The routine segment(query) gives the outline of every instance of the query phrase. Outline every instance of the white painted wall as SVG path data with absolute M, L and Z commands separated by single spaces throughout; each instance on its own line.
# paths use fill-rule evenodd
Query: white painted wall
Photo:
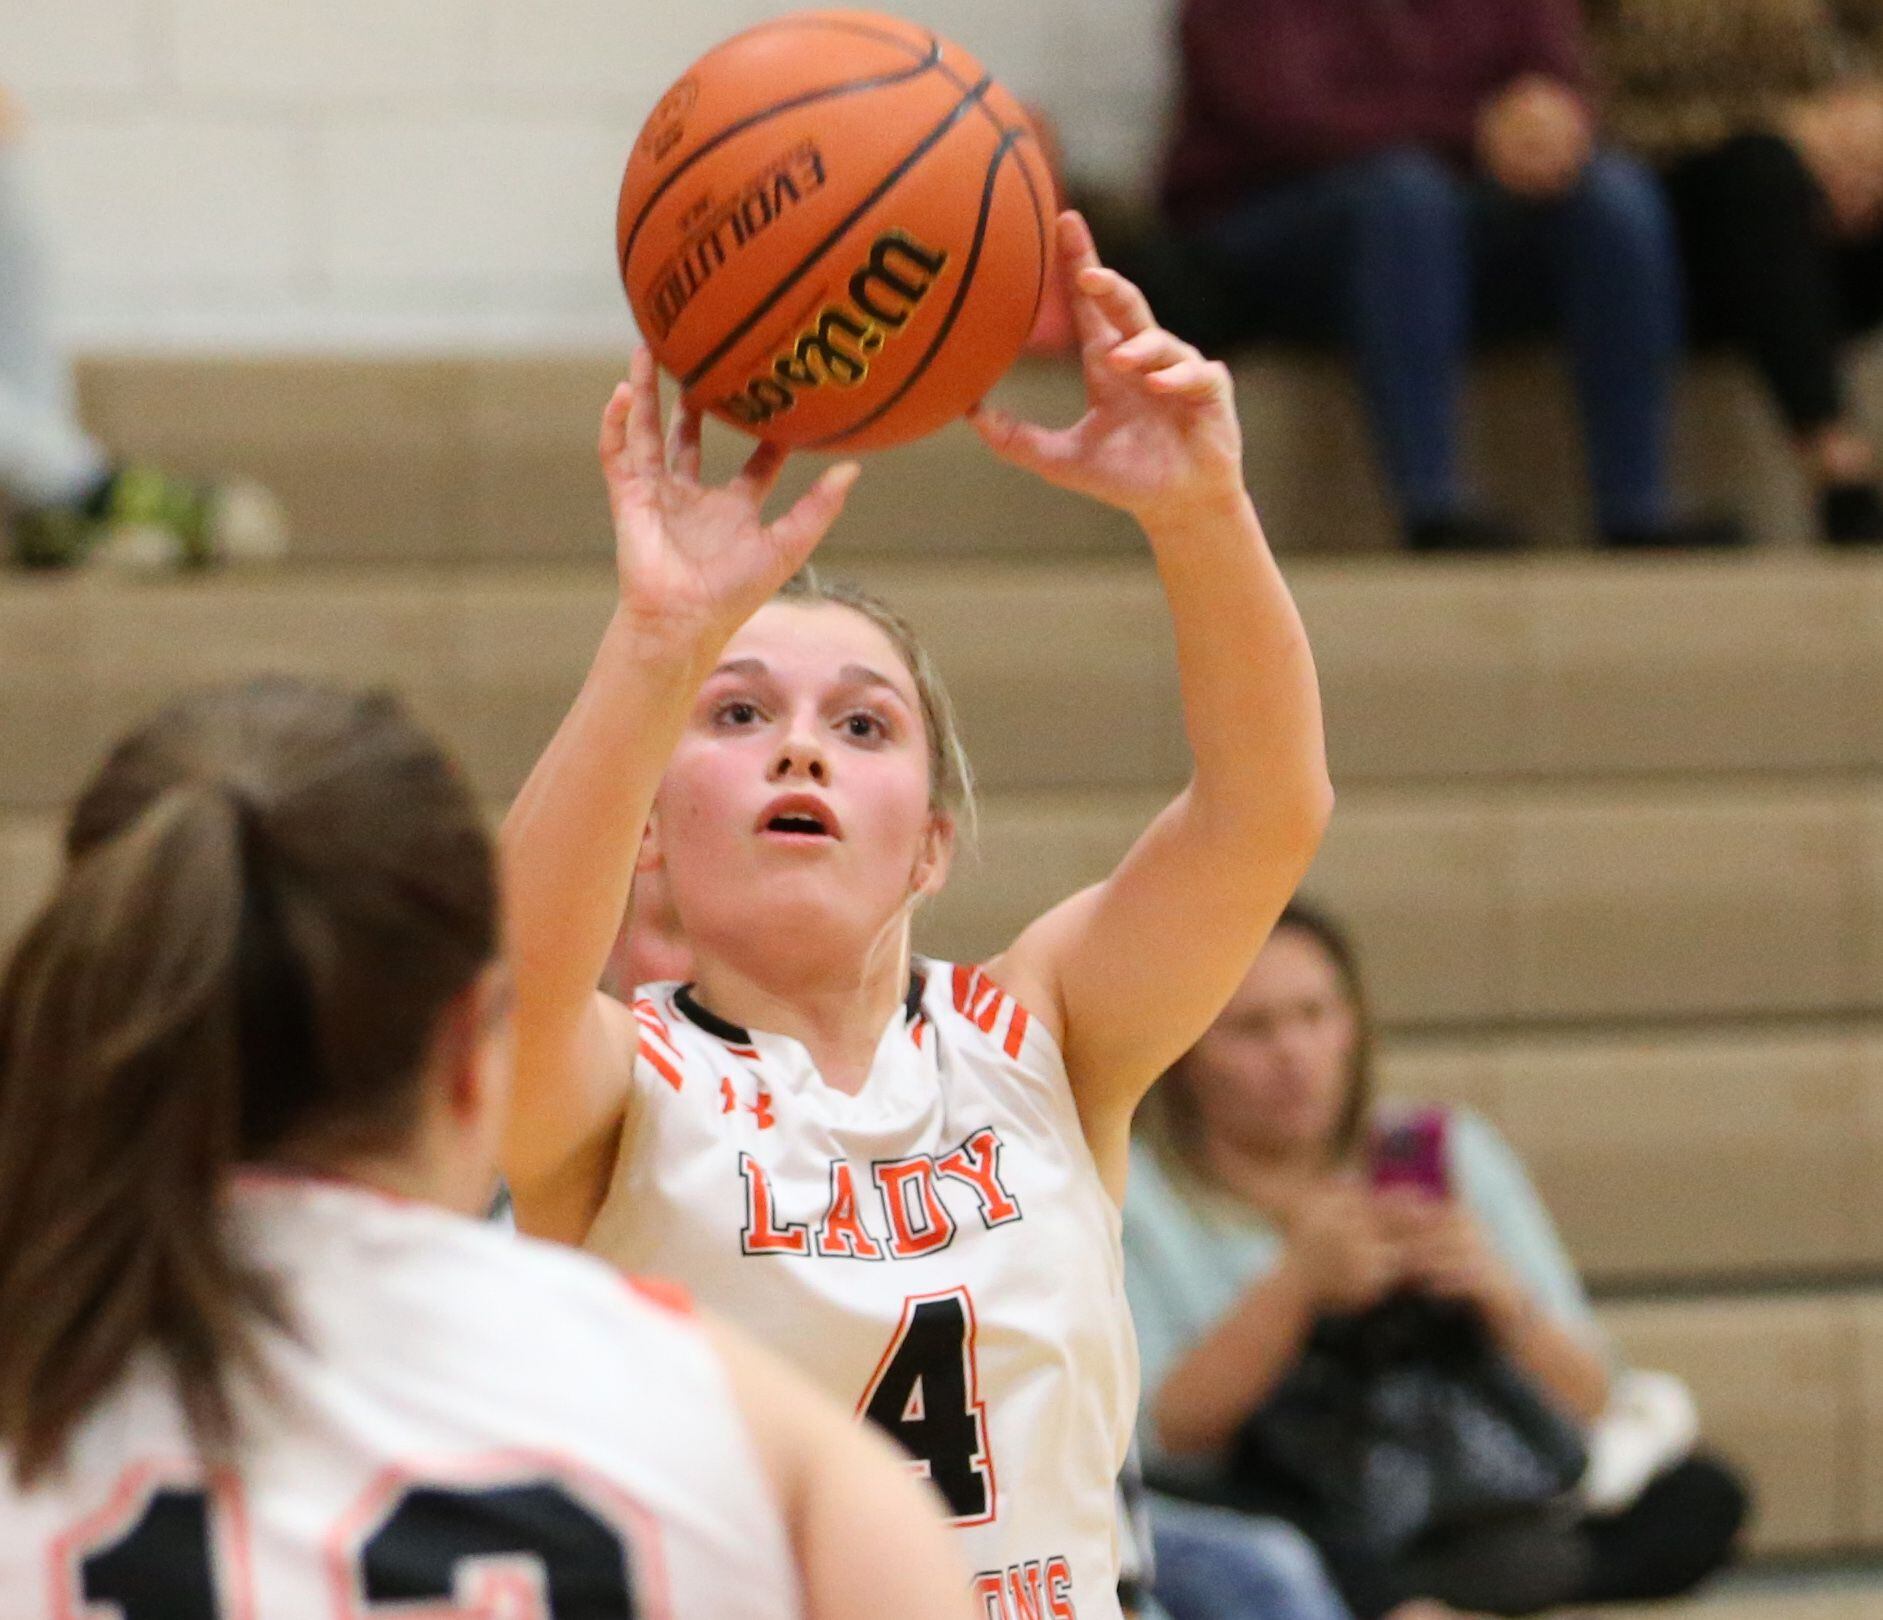
M 627 321 L 611 260 L 614 197 L 627 147 L 655 97 L 706 46 L 745 25 L 795 8 L 772 0 L 0 0 L 0 79 L 29 113 L 27 149 L 59 266 L 62 322 L 80 345 L 132 347 L 558 346 L 621 338 Z M 1129 183 L 1150 173 L 1165 118 L 1170 0 L 908 0 L 903 9 L 975 51 L 1018 95 L 1045 104 L 1059 123 L 1077 171 Z

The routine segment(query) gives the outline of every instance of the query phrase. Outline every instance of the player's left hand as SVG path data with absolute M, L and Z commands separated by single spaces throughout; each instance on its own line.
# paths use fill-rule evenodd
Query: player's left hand
M 982 405 L 971 417 L 983 439 L 996 454 L 1054 484 L 1128 511 L 1149 529 L 1215 511 L 1242 498 L 1241 436 L 1228 369 L 1159 327 L 1142 293 L 1125 278 L 1101 265 L 1089 230 L 1080 215 L 1067 211 L 1058 221 L 1058 247 L 1079 334 L 1088 409 L 1070 428 L 1055 430 L 1016 419 L 1004 411 Z

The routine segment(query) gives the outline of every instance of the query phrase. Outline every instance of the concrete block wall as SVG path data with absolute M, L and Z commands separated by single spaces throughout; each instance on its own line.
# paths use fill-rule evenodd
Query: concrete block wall
M 12 0 L 0 8 L 0 81 L 30 114 L 30 152 L 63 274 L 62 318 L 78 343 L 125 346 L 514 345 L 626 341 L 628 328 L 611 258 L 614 198 L 627 148 L 652 102 L 702 49 L 745 26 L 796 8 L 780 0 L 409 0 Z M 1159 141 L 1168 86 L 1168 0 L 923 0 L 898 7 L 975 50 L 1014 91 L 1051 109 L 1081 169 L 1124 181 L 1146 173 Z

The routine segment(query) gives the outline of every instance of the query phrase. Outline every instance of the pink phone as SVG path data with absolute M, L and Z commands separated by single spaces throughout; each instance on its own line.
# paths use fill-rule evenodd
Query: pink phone
M 1376 1122 L 1370 1137 L 1369 1165 L 1371 1185 L 1378 1190 L 1407 1189 L 1439 1201 L 1450 1196 L 1447 1134 L 1449 1121 L 1443 1109 L 1428 1108 L 1393 1115 Z

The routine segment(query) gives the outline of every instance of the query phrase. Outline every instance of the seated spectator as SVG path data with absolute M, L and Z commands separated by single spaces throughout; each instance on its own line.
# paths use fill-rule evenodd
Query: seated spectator
M 1883 5 L 1875 0 L 1597 0 L 1591 7 L 1600 59 L 1612 86 L 1612 126 L 1619 140 L 1657 163 L 1665 177 L 1686 255 L 1695 337 L 1736 347 L 1753 361 L 1793 436 L 1799 460 L 1817 493 L 1821 532 L 1834 544 L 1883 544 L 1883 498 L 1878 498 L 1876 449 L 1851 410 L 1845 368 L 1851 340 L 1883 321 Z
M 148 466 L 116 460 L 81 428 L 74 413 L 70 367 L 53 337 L 43 243 L 25 179 L 19 111 L 0 89 L 0 503 L 8 504 L 14 559 L 27 567 L 69 567 L 95 559 L 143 571 L 273 558 L 286 544 L 281 513 L 268 493 L 250 482 L 201 483 Z
M 1665 202 L 1647 169 L 1596 144 L 1576 0 L 1405 0 L 1398 4 L 1327 4 L 1325 0 L 1184 0 L 1181 25 L 1182 105 L 1164 187 L 1165 209 L 1190 248 L 1224 284 L 1242 337 L 1341 343 L 1351 350 L 1387 475 L 1414 550 L 1503 549 L 1521 538 L 1476 503 L 1459 470 L 1455 418 L 1471 343 L 1559 329 L 1568 343 L 1586 437 L 1601 537 L 1615 547 L 1714 546 L 1744 538 L 1738 524 L 1677 514 L 1669 494 L 1666 460 L 1672 386 L 1683 342 L 1678 260 Z M 1177 320 L 1193 300 L 1167 301 Z
M 1642 1600 L 1686 1591 L 1727 1560 L 1746 1508 L 1736 1478 L 1678 1434 L 1665 1437 L 1625 1490 L 1602 1489 L 1599 1514 L 1565 1491 L 1579 1482 L 1586 1445 L 1608 1408 L 1617 1376 L 1573 1268 L 1517 1159 L 1484 1120 L 1467 1112 L 1422 1111 L 1396 1133 L 1376 1134 L 1368 1025 L 1355 960 L 1335 927 L 1304 907 L 1291 907 L 1223 1015 L 1147 1102 L 1133 1161 L 1125 1225 L 1127 1284 L 1144 1360 L 1142 1436 L 1150 1484 L 1192 1500 L 1291 1519 L 1314 1538 L 1352 1612 L 1366 1620 L 1422 1599 L 1482 1612 L 1521 1613 L 1552 1604 Z M 1463 1474 L 1494 1440 L 1493 1472 L 1512 1488 L 1483 1512 L 1440 1515 L 1426 1487 Z M 1474 1403 L 1451 1431 L 1418 1381 Z M 1412 1397 L 1422 1431 L 1370 1395 L 1366 1379 Z M 1284 1469 L 1291 1423 L 1318 1447 L 1293 1474 Z M 1336 1359 L 1357 1343 L 1374 1359 Z

